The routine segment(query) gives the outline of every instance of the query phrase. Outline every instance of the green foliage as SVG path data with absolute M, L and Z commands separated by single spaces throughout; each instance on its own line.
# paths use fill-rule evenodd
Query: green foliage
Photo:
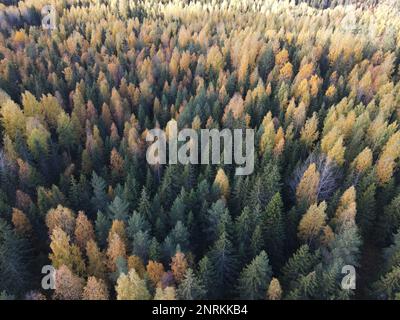
M 244 268 L 240 275 L 239 282 L 238 290 L 240 298 L 243 299 L 256 300 L 265 299 L 266 294 L 268 286 L 271 280 L 272 272 L 267 254 L 262 250 L 261 253 L 253 259 L 251 263 Z

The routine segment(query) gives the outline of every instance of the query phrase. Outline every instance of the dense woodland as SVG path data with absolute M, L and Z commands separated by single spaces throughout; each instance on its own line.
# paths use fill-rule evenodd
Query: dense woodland
M 53 0 L 57 13 L 56 30 L 44 30 L 41 26 L 41 10 L 47 0 L 0 2 L 0 290 L 2 299 L 362 299 L 400 299 L 400 82 L 400 9 L 397 1 L 346 1 L 198 0 L 143 0 Z M 151 128 L 168 128 L 170 121 L 177 121 L 179 128 L 252 128 L 256 130 L 255 172 L 248 176 L 234 176 L 235 165 L 150 165 L 146 162 L 146 135 Z M 357 267 L 357 290 L 342 290 L 342 269 L 346 264 Z M 55 290 L 42 290 L 43 265 L 56 267 Z

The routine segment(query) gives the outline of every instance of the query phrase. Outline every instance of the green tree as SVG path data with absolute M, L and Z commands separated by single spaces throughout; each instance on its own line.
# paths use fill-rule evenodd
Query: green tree
M 5 291 L 9 294 L 19 295 L 28 289 L 32 276 L 30 272 L 31 268 L 29 261 L 30 257 L 30 249 L 26 241 L 18 236 L 3 219 L 0 219 L 0 292 Z
M 272 270 L 269 264 L 269 260 L 267 255 L 265 251 L 261 251 L 261 253 L 252 260 L 251 263 L 246 266 L 240 274 L 238 290 L 241 299 L 258 300 L 265 299 L 266 294 L 271 278 L 272 274 Z
M 204 298 L 205 294 L 205 292 L 203 284 L 202 284 L 200 279 L 195 275 L 192 269 L 188 268 L 185 274 L 183 279 L 179 285 L 177 289 L 177 295 L 179 299 L 186 300 L 198 300 Z

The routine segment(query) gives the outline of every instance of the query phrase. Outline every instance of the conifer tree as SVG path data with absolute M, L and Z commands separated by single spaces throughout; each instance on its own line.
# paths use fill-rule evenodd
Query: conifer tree
M 146 286 L 145 280 L 141 279 L 134 269 L 131 269 L 127 275 L 123 273 L 119 276 L 115 289 L 117 293 L 117 300 L 150 300 L 150 294 Z
M 261 253 L 252 260 L 251 263 L 246 266 L 240 274 L 238 291 L 241 299 L 245 299 L 256 300 L 265 299 L 265 295 L 267 291 L 268 286 L 271 280 L 272 271 L 270 266 L 268 257 L 265 251 L 261 251 Z
M 99 280 L 94 277 L 89 277 L 85 286 L 83 289 L 83 293 L 82 298 L 84 300 L 108 300 L 108 296 L 109 297 L 107 288 L 103 280 Z
M 280 193 L 276 193 L 268 204 L 265 211 L 263 218 L 263 232 L 265 236 L 265 246 L 273 262 L 273 266 L 279 267 L 283 262 L 284 257 L 285 231 L 284 218 L 282 214 L 283 209 L 283 205 Z
M 31 278 L 29 261 L 30 255 L 30 250 L 28 245 L 25 240 L 17 235 L 3 219 L 0 219 L 0 288 L 1 292 L 5 291 L 9 294 L 19 294 L 28 289 L 29 281 Z
M 185 273 L 184 277 L 180 283 L 177 289 L 177 296 L 182 300 L 199 300 L 203 298 L 205 294 L 205 291 L 200 279 L 196 276 L 191 268 L 188 268 Z

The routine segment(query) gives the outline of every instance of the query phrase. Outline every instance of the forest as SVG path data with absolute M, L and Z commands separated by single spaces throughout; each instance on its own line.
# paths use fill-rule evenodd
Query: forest
M 400 1 L 288 0 L 1 0 L 0 5 L 0 300 L 193 300 L 202 299 L 295 300 L 400 299 Z M 254 173 L 235 176 L 236 165 L 150 164 L 146 161 L 147 137 L 152 128 L 167 130 L 174 121 L 180 129 L 253 129 L 255 133 Z M 50 4 L 56 16 L 54 28 L 43 28 L 43 7 Z

